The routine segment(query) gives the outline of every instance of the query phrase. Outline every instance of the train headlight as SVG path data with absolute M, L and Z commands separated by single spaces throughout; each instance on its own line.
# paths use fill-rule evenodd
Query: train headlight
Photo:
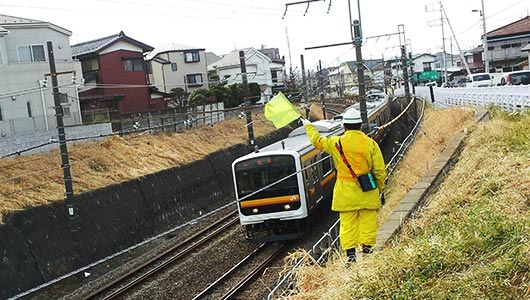
M 259 212 L 258 208 L 253 208 L 252 211 L 254 213 L 258 213 Z
M 287 210 L 288 210 L 292 207 L 288 204 L 286 204 L 285 206 L 284 204 L 284 209 Z

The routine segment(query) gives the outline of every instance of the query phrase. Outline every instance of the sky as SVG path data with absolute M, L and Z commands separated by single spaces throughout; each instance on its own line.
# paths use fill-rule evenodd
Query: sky
M 259 48 L 263 47 L 280 48 L 280 54 L 285 56 L 287 69 L 300 70 L 300 55 L 304 55 L 305 69 L 315 69 L 320 62 L 323 68 L 337 66 L 342 62 L 355 60 L 355 49 L 349 45 L 310 50 L 304 48 L 333 44 L 351 42 L 349 11 L 350 3 L 352 19 L 358 19 L 360 10 L 363 39 L 362 54 L 365 59 L 393 58 L 399 55 L 400 37 L 398 30 L 399 24 L 403 26 L 408 47 L 414 53 L 436 53 L 442 51 L 443 45 L 440 6 L 440 1 L 412 0 L 350 0 L 316 0 L 308 4 L 285 5 L 302 0 L 85 0 L 1 0 L 0 5 L 0 14 L 45 21 L 72 31 L 70 42 L 75 44 L 123 32 L 128 36 L 153 47 L 174 43 L 205 49 L 218 55 L 225 54 L 233 50 L 249 47 Z M 472 10 L 481 11 L 483 1 L 487 32 L 491 31 L 529 15 L 530 0 L 444 0 L 441 3 L 448 17 L 444 24 L 445 43 L 446 51 L 458 54 L 457 44 L 451 33 L 450 25 L 463 52 L 481 44 L 483 31 L 481 14 Z

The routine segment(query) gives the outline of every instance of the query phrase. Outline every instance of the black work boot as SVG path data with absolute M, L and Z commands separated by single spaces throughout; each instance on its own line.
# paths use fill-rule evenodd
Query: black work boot
M 351 248 L 346 250 L 347 258 L 347 263 L 351 263 L 356 262 L 356 250 L 355 248 Z
M 368 245 L 362 245 L 363 249 L 363 253 L 369 255 L 367 254 L 371 254 L 373 253 L 373 249 L 372 246 Z

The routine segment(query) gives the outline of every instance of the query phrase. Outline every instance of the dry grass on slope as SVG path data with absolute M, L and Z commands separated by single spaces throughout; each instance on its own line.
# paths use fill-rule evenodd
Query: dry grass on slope
M 246 120 L 227 120 L 213 126 L 204 126 L 181 133 L 159 133 L 152 135 L 147 134 L 122 137 L 116 136 L 96 142 L 85 142 L 68 145 L 73 180 L 74 192 L 79 193 L 114 184 L 200 159 L 212 152 L 240 143 L 246 144 L 248 139 L 247 127 L 243 127 Z M 6 213 L 63 199 L 65 192 L 59 150 L 55 149 L 49 152 L 0 160 L 0 167 L 2 171 L 0 175 L 0 217 Z M 275 130 L 271 123 L 263 118 L 263 114 L 253 114 L 255 137 L 265 136 Z
M 379 224 L 384 223 L 394 209 L 421 177 L 431 166 L 436 158 L 443 150 L 456 134 L 467 128 L 471 129 L 474 125 L 472 118 L 474 111 L 469 109 L 454 108 L 440 109 L 434 109 L 428 106 L 420 129 L 413 145 L 409 150 L 390 180 L 387 186 L 385 194 L 387 204 L 379 211 Z
M 493 111 L 493 120 L 480 125 L 468 138 L 459 159 L 436 193 L 428 199 L 424 207 L 417 217 L 406 225 L 401 236 L 393 245 L 347 268 L 337 256 L 325 268 L 308 265 L 299 270 L 297 294 L 288 299 L 530 299 L 530 130 L 530 112 L 522 116 L 509 116 Z

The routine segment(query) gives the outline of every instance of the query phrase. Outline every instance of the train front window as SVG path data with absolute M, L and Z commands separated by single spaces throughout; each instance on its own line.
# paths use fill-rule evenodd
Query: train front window
M 293 174 L 296 172 L 294 157 L 286 155 L 280 155 L 276 156 L 267 156 L 254 158 L 237 163 L 235 167 L 237 190 L 239 197 L 243 197 L 276 182 L 281 179 Z M 253 199 L 298 194 L 298 188 L 296 174 L 278 183 L 273 185 L 247 199 Z

